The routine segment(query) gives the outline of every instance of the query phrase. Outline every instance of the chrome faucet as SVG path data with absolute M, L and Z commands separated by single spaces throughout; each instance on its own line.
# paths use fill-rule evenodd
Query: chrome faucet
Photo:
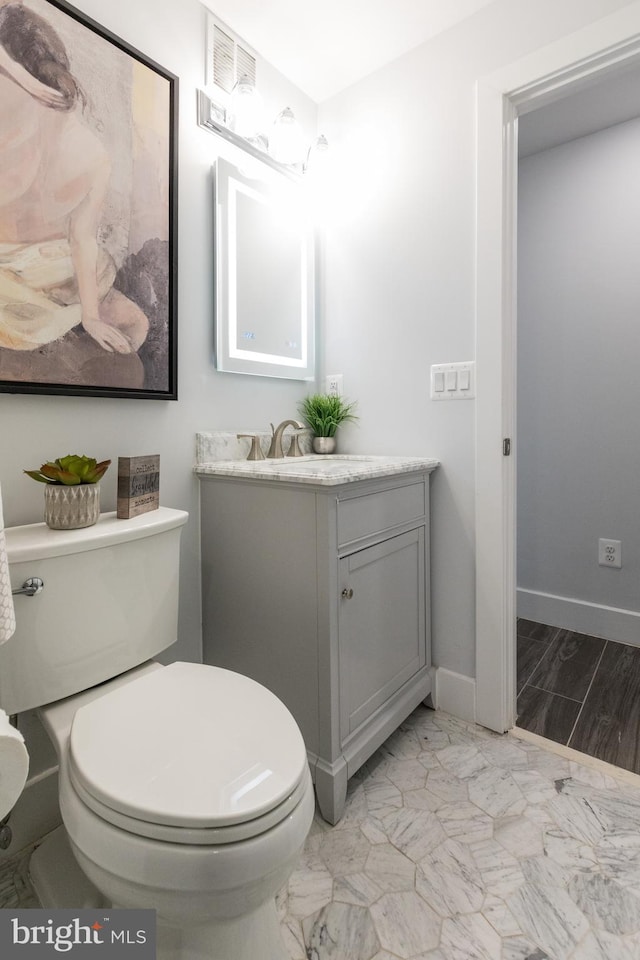
M 271 422 L 272 434 L 271 444 L 266 458 L 279 459 L 284 457 L 282 442 L 283 433 L 289 425 L 299 430 L 304 429 L 304 424 L 294 420 L 285 420 L 279 424 L 276 429 Z M 298 445 L 298 436 L 294 434 L 287 456 L 300 456 L 301 452 Z

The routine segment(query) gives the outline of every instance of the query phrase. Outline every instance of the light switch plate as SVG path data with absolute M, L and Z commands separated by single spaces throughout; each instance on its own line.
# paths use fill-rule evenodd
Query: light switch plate
M 470 399 L 475 397 L 475 361 L 469 361 L 431 365 L 431 384 L 430 395 L 432 400 Z M 455 389 L 450 389 L 451 383 L 455 383 Z

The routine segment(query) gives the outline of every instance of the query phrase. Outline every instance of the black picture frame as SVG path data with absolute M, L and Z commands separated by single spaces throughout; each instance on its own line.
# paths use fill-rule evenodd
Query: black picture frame
M 177 400 L 177 248 L 178 78 L 63 0 L 30 0 L 27 8 L 16 2 L 0 6 L 0 187 L 5 176 L 5 191 L 0 190 L 0 393 Z M 29 51 L 40 50 L 37 62 Z

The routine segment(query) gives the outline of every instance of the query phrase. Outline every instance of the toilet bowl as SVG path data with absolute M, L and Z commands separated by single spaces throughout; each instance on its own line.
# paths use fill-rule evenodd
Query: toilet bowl
M 152 662 L 98 688 L 41 709 L 39 713 L 60 757 L 59 785 L 61 813 L 72 851 L 85 874 L 111 905 L 126 908 L 149 908 L 157 910 L 158 956 L 215 960 L 287 960 L 276 915 L 275 894 L 286 882 L 300 854 L 314 814 L 313 793 L 304 744 L 296 723 L 282 703 L 261 685 L 230 671 L 199 664 L 175 663 L 164 668 Z
M 103 901 L 120 908 L 145 908 L 157 911 L 158 960 L 288 960 L 276 914 L 275 895 L 286 882 L 301 852 L 313 818 L 314 799 L 304 742 L 293 716 L 275 695 L 249 678 L 214 666 L 177 662 L 162 666 L 151 658 L 176 640 L 178 600 L 177 583 L 180 531 L 188 516 L 183 512 L 164 508 L 123 522 L 109 513 L 87 531 L 51 531 L 41 523 L 7 530 L 9 565 L 14 588 L 28 576 L 39 576 L 45 583 L 44 592 L 17 609 L 17 633 L 0 648 L 0 706 L 12 714 L 35 708 L 58 753 L 60 810 L 67 841 L 79 866 Z M 37 862 L 43 890 L 55 891 L 63 872 L 46 878 L 47 856 Z M 74 622 L 90 623 L 90 630 L 68 630 L 70 610 Z M 74 880 L 70 887 L 76 897 L 82 885 Z

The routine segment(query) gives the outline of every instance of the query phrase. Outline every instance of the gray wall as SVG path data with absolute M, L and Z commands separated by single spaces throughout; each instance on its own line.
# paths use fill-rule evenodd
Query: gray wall
M 632 120 L 524 159 L 519 170 L 518 311 L 518 584 L 519 588 L 639 612 L 638 585 L 640 577 L 640 518 L 638 490 L 640 471 L 640 189 L 640 120 Z M 622 539 L 622 570 L 598 566 L 598 538 Z
M 468 677 L 475 676 L 474 523 L 474 402 L 431 403 L 429 399 L 429 365 L 475 358 L 475 216 L 476 80 L 626 4 L 614 2 L 498 0 L 461 24 L 421 46 L 320 106 L 320 125 L 330 141 L 340 177 L 334 192 L 336 207 L 326 229 L 325 349 L 328 371 L 344 372 L 346 393 L 359 399 L 361 420 L 357 428 L 349 428 L 348 439 L 353 450 L 435 456 L 443 462 L 433 479 L 433 636 L 435 664 Z

